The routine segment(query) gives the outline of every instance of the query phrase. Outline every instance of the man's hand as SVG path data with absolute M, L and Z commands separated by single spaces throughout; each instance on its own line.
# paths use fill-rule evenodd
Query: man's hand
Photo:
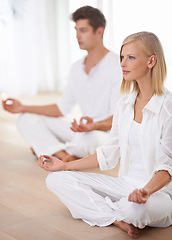
M 65 170 L 65 167 L 66 163 L 58 159 L 58 158 L 46 155 L 40 155 L 40 157 L 38 159 L 38 163 L 40 167 L 47 171 L 53 172 L 56 171 Z M 43 159 L 45 158 L 50 160 L 50 162 L 44 162 Z
M 135 189 L 128 197 L 128 201 L 133 202 L 140 203 L 138 204 L 146 203 L 149 196 L 149 192 L 145 189 L 143 188 L 141 189 Z
M 4 101 L 2 101 L 3 108 L 7 111 L 13 113 L 19 113 L 23 112 L 24 108 L 24 106 L 25 105 L 21 104 L 21 102 L 15 99 L 7 98 L 9 99 L 7 99 Z M 12 101 L 12 104 L 8 105 L 7 102 L 8 100 Z
M 94 130 L 94 126 L 95 124 L 93 118 L 86 116 L 82 117 L 81 116 L 79 123 L 79 125 L 76 120 L 75 118 L 73 121 L 72 123 L 71 121 L 71 127 L 70 127 L 72 131 L 77 132 L 86 132 Z M 84 120 L 86 120 L 86 123 L 83 123 Z

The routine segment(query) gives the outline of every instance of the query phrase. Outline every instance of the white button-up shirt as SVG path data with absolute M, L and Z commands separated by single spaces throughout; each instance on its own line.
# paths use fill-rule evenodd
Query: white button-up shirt
M 158 96 L 154 95 L 148 103 L 143 110 L 143 117 L 139 134 L 140 138 L 141 151 L 144 167 L 147 173 L 150 178 L 159 170 L 167 170 L 172 177 L 172 93 L 166 91 L 162 96 Z M 117 105 L 116 113 L 114 115 L 113 123 L 109 138 L 106 145 L 98 148 L 97 151 L 97 156 L 99 164 L 101 170 L 105 170 L 113 168 L 116 166 L 120 157 L 120 163 L 119 176 L 126 176 L 130 168 L 130 164 L 129 157 L 130 150 L 128 144 L 128 138 L 129 132 L 132 122 L 134 118 L 134 104 L 136 99 L 137 93 L 132 93 L 127 96 L 123 96 L 119 101 Z M 172 180 L 165 188 L 172 195 Z
M 120 96 L 119 93 L 122 77 L 122 73 L 120 65 L 119 57 L 113 52 L 108 52 L 105 56 L 96 66 L 92 68 L 89 74 L 86 74 L 84 60 L 85 62 L 85 56 L 72 65 L 69 82 L 62 96 L 59 100 L 57 104 L 59 108 L 63 115 L 69 114 L 74 105 L 78 104 L 83 115 L 92 117 L 96 121 L 103 120 L 113 115 L 115 110 L 115 106 Z

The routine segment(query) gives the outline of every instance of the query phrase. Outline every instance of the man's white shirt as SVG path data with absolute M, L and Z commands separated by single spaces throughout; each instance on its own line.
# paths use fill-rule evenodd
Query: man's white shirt
M 72 65 L 69 82 L 61 98 L 57 104 L 59 108 L 63 115 L 69 114 L 75 104 L 78 104 L 82 113 L 82 115 L 92 117 L 96 121 L 100 121 L 105 119 L 113 115 L 115 108 L 116 103 L 119 98 L 119 91 L 122 79 L 122 70 L 121 72 L 119 57 L 114 53 L 110 51 L 105 56 L 96 66 L 92 68 L 89 74 L 86 74 L 84 60 L 85 62 L 85 56 Z

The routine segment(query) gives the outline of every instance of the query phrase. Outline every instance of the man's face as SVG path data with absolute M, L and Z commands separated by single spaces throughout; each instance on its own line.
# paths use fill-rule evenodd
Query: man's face
M 88 51 L 94 48 L 97 44 L 99 37 L 96 30 L 95 32 L 93 28 L 91 25 L 89 25 L 88 19 L 79 19 L 81 20 L 77 20 L 75 26 L 76 31 L 76 35 L 80 49 L 86 50 Z

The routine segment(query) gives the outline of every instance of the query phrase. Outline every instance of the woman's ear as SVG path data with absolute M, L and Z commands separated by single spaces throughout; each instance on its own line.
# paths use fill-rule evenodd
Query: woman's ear
M 153 68 L 155 66 L 157 59 L 156 55 L 151 55 L 153 56 L 150 56 L 148 64 L 148 68 Z

